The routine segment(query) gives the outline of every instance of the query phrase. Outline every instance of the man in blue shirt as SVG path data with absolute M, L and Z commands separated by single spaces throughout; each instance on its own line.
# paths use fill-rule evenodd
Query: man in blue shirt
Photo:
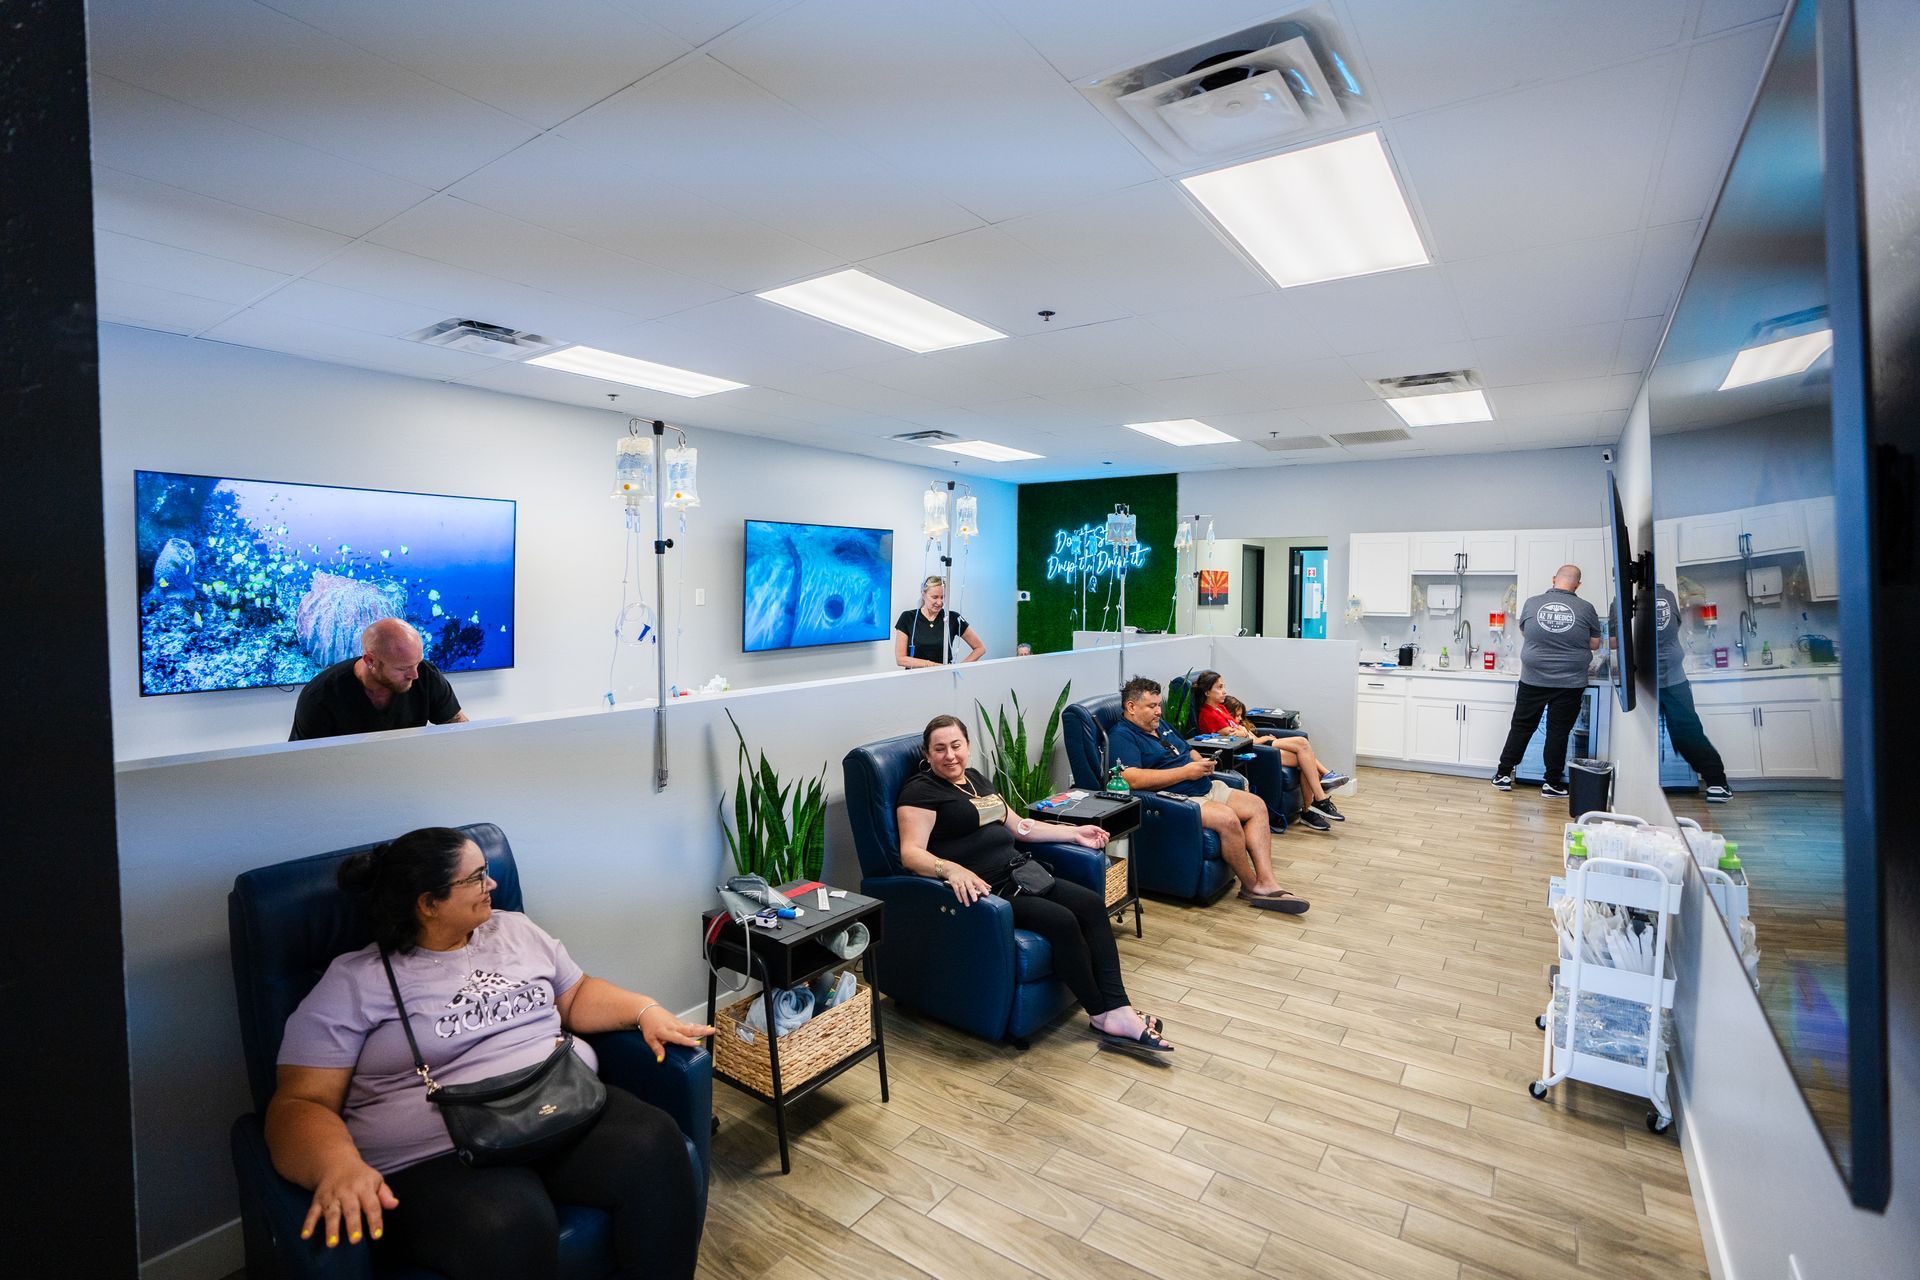
M 1162 721 L 1163 698 L 1160 684 L 1144 677 L 1134 677 L 1122 689 L 1123 719 L 1116 724 L 1108 740 L 1110 761 L 1122 766 L 1122 777 L 1132 789 L 1180 797 L 1199 806 L 1202 825 L 1218 835 L 1222 857 L 1240 880 L 1239 897 L 1257 908 L 1296 914 L 1305 912 L 1310 904 L 1282 889 L 1273 875 L 1267 809 L 1262 801 L 1213 777 L 1216 761 L 1192 750 L 1187 742 Z

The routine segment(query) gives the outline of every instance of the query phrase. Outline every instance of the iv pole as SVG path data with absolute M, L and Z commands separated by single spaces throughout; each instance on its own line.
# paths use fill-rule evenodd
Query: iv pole
M 952 545 L 956 515 L 954 510 L 956 482 L 948 479 L 944 484 L 947 491 L 947 516 L 943 552 L 940 558 L 946 581 L 946 589 L 943 593 L 941 625 L 942 643 L 942 665 L 952 665 L 952 649 L 951 620 L 956 601 L 957 585 L 954 580 L 953 571 Z
M 663 421 L 652 421 L 656 530 L 654 548 L 656 559 L 656 599 L 659 603 L 660 638 L 665 636 L 665 553 L 673 544 L 672 539 L 664 537 L 664 496 L 667 484 L 664 456 L 664 435 L 666 428 Z M 656 639 L 657 677 L 657 694 L 654 720 L 655 772 L 655 790 L 664 790 L 669 777 L 664 709 L 667 693 L 666 664 L 666 645 Z

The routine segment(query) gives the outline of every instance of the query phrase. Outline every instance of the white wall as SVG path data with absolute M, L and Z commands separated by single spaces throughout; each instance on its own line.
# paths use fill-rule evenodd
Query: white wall
M 610 497 L 613 450 L 626 416 L 116 326 L 102 326 L 101 377 L 110 610 L 114 619 L 111 677 L 117 759 L 285 740 L 294 693 L 267 689 L 140 698 L 138 691 L 132 471 L 143 469 L 510 498 L 518 502 L 516 668 L 452 677 L 472 717 L 522 715 L 597 704 L 607 690 L 624 546 L 624 518 Z M 919 499 L 927 483 L 948 473 L 702 429 L 695 433 L 702 505 L 688 513 L 684 539 L 670 518 L 669 597 L 683 578 L 686 605 L 669 665 L 669 681 L 696 686 L 718 671 L 738 688 L 892 669 L 891 642 L 745 655 L 740 650 L 743 520 L 747 517 L 894 528 L 896 608 L 910 607 L 923 566 Z M 971 549 L 960 604 L 993 653 L 1012 653 L 1015 486 L 976 478 L 984 535 Z M 652 651 L 628 648 L 613 681 L 622 702 L 653 695 Z M 706 606 L 692 607 L 694 588 L 706 589 Z M 652 595 L 650 549 L 643 569 Z

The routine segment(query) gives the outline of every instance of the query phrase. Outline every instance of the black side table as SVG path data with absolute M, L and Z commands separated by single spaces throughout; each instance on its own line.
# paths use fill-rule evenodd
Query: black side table
M 1055 796 L 1028 806 L 1027 816 L 1041 822 L 1071 825 L 1098 825 L 1115 838 L 1127 836 L 1141 826 L 1141 804 L 1132 794 L 1089 791 L 1079 799 L 1058 803 Z M 1136 937 L 1142 936 L 1142 900 L 1137 887 L 1137 874 L 1131 848 L 1126 861 L 1126 886 L 1122 897 L 1106 904 L 1108 914 L 1122 921 L 1128 908 L 1133 909 Z
M 759 979 L 763 988 L 760 997 L 766 1018 L 772 1086 L 770 1094 L 725 1073 L 715 1060 L 714 1077 L 773 1106 L 783 1175 L 791 1171 L 785 1113 L 789 1104 L 811 1093 L 872 1055 L 877 1058 L 883 1103 L 890 1099 L 874 957 L 883 933 L 883 902 L 853 893 L 831 899 L 825 912 L 817 908 L 814 889 L 798 891 L 792 886 L 779 887 L 805 914 L 772 930 L 752 925 L 750 948 L 741 925 L 725 918 L 707 951 L 709 966 L 707 1021 L 712 1024 L 717 1012 L 719 966 Z M 824 940 L 857 922 L 869 929 L 870 943 L 860 959 L 869 989 L 872 1040 L 789 1091 L 782 1084 L 779 1036 L 774 1034 L 773 993 L 811 980 L 826 970 L 851 963 L 828 949 Z M 702 939 L 713 930 L 715 919 L 728 914 L 717 909 L 702 914 Z

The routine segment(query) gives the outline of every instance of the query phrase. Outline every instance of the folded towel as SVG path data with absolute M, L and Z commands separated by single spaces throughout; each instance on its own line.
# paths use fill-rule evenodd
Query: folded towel
M 773 996 L 775 1025 L 774 1032 L 776 1036 L 784 1036 L 805 1023 L 813 1016 L 815 1005 L 814 995 L 806 986 L 775 992 Z M 766 1030 L 765 1003 L 757 997 L 751 1004 L 745 1022 L 757 1032 L 764 1034 Z M 742 1028 L 741 1038 L 746 1041 L 753 1039 Z
M 823 1012 L 845 1002 L 853 997 L 857 989 L 857 982 L 851 970 L 842 970 L 837 975 L 830 973 L 817 976 L 811 984 L 817 1011 Z

